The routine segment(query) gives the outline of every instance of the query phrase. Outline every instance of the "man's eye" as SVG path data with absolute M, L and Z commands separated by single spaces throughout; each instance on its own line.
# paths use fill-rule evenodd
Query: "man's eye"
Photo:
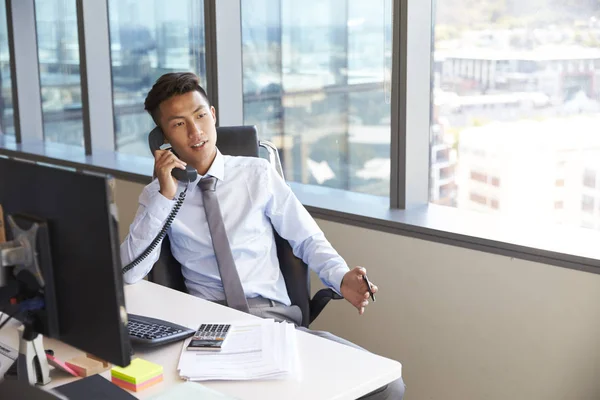
M 177 127 L 182 126 L 185 124 L 182 122 L 176 122 L 174 126 Z
M 202 118 L 207 114 L 205 113 L 201 113 L 203 114 L 199 114 L 198 117 L 198 118 Z

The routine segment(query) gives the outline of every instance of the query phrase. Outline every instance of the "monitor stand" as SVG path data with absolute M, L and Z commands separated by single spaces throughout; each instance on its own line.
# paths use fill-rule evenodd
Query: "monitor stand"
M 27 298 L 17 304 L 12 304 L 11 299 L 19 297 L 24 289 L 18 280 L 4 280 L 6 271 L 3 267 L 15 266 L 13 274 L 26 280 L 25 284 L 31 289 L 32 284 L 43 290 L 45 284 L 42 272 L 39 267 L 36 243 L 40 234 L 47 235 L 47 229 L 40 229 L 40 224 L 34 221 L 28 229 L 23 229 L 17 225 L 13 217 L 9 216 L 8 221 L 14 240 L 4 243 L 0 243 L 0 306 L 13 310 L 7 314 L 13 315 L 19 311 L 28 310 L 38 310 L 45 306 L 43 299 L 36 296 L 31 297 L 28 290 Z M 23 326 L 19 328 L 19 353 L 17 363 L 17 379 L 31 384 L 46 385 L 51 381 L 49 374 L 49 367 L 41 336 L 35 330 L 35 317 L 26 317 L 22 319 Z
M 19 328 L 20 339 L 19 344 L 19 352 L 17 362 L 17 374 L 18 380 L 27 382 L 32 385 L 36 384 L 41 385 L 45 385 L 51 382 L 49 374 L 49 366 L 43 344 L 43 337 L 34 331 L 31 326 L 25 325 Z

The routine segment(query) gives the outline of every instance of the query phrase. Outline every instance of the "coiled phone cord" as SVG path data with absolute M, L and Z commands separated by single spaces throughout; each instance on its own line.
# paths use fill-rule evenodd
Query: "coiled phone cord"
M 157 246 L 164 238 L 168 230 L 179 211 L 185 199 L 188 186 L 186 186 L 185 190 L 180 193 L 179 197 L 176 202 L 163 227 L 159 233 L 150 244 L 143 253 L 130 263 L 121 269 L 123 274 L 124 274 L 136 266 L 140 263 L 152 253 Z

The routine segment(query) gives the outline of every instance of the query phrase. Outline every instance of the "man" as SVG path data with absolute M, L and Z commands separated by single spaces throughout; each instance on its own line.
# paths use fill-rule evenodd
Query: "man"
M 129 233 L 121 247 L 121 257 L 124 265 L 129 263 L 145 250 L 164 225 L 179 193 L 186 188 L 170 174 L 176 168 L 184 169 L 188 164 L 197 170 L 199 177 L 191 184 L 183 205 L 168 232 L 174 257 L 180 262 L 188 291 L 192 294 L 208 300 L 224 303 L 259 316 L 288 321 L 300 326 L 302 317 L 300 309 L 291 305 L 279 267 L 272 227 L 291 244 L 295 254 L 317 273 L 324 284 L 343 296 L 362 314 L 368 304 L 368 290 L 363 278 L 367 271 L 359 266 L 351 270 L 326 239 L 317 225 L 286 184 L 266 160 L 250 157 L 232 157 L 222 155 L 217 148 L 216 113 L 195 75 L 190 73 L 172 73 L 161 76 L 147 95 L 145 107 L 177 155 L 169 150 L 156 150 L 155 155 L 155 180 L 144 188 L 139 200 L 140 206 Z M 159 256 L 160 245 L 146 259 L 124 275 L 125 281 L 130 284 L 140 280 L 148 273 Z M 404 386 L 401 379 L 369 395 L 370 399 L 402 399 Z M 216 240 L 214 198 L 206 197 L 216 192 L 220 214 L 218 219 L 226 234 L 225 240 Z M 307 331 L 357 348 L 351 343 L 327 333 Z M 229 272 L 224 272 L 227 255 L 233 258 Z M 224 253 L 221 246 L 224 242 L 230 244 Z M 377 292 L 377 287 L 372 285 L 372 292 Z

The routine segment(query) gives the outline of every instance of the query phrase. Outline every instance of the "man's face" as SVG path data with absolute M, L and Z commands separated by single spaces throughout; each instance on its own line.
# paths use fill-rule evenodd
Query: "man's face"
M 176 95 L 162 102 L 159 107 L 160 125 L 167 139 L 181 160 L 194 166 L 200 164 L 211 164 L 216 154 L 216 115 L 215 110 L 198 91 L 193 91 L 180 95 Z

